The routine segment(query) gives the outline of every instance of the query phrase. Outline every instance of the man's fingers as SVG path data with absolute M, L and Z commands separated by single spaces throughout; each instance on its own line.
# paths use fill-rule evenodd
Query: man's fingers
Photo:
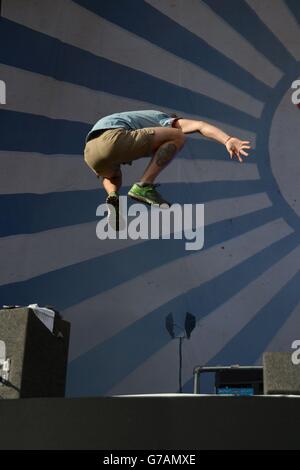
M 242 156 L 241 158 L 240 153 L 242 153 L 246 155 L 247 155 L 246 152 L 241 152 L 243 151 L 238 152 L 238 150 L 233 151 L 231 150 L 229 151 L 230 157 L 232 160 L 234 156 L 236 156 L 239 162 L 242 163 L 243 161 Z
M 242 150 L 240 150 L 240 153 L 243 155 L 248 156 L 249 154 Z
M 237 158 L 239 162 L 243 162 L 243 161 L 238 150 L 235 150 L 235 155 Z
M 239 154 L 238 150 L 236 148 L 234 152 L 232 152 L 233 154 L 231 158 L 234 156 L 237 157 L 238 161 L 241 162 L 243 161 L 240 155 Z

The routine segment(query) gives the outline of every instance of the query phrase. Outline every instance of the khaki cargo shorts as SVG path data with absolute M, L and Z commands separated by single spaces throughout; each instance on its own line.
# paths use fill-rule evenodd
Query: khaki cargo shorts
M 114 129 L 110 129 L 98 136 L 87 142 L 84 151 L 84 160 L 91 169 L 95 172 L 97 176 L 104 176 L 112 170 L 116 170 L 124 163 L 129 163 L 137 159 L 151 155 L 153 136 L 155 132 L 153 128 L 146 128 L 130 131 L 123 128 L 118 128 Z

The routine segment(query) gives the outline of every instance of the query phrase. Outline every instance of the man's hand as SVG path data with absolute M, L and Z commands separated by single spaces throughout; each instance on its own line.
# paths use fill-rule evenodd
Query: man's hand
M 238 159 L 241 164 L 243 161 L 241 154 L 248 157 L 248 153 L 243 150 L 246 149 L 251 149 L 251 145 L 246 145 L 251 143 L 248 141 L 241 141 L 240 139 L 233 137 L 232 137 L 226 142 L 225 146 L 232 160 L 235 155 Z

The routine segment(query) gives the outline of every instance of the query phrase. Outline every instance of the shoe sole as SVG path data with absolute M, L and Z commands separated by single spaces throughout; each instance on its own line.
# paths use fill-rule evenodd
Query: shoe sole
M 119 203 L 119 198 L 115 196 L 111 196 L 111 197 L 108 196 L 106 200 L 106 204 L 110 204 L 111 205 L 116 209 L 118 209 L 116 212 L 117 212 L 117 223 L 115 223 L 115 221 L 109 208 L 108 209 L 108 220 L 111 227 L 117 232 L 122 231 L 125 227 L 125 222 L 122 216 L 119 211 Z
M 106 203 L 109 204 L 110 204 L 115 207 L 117 204 L 118 206 L 119 198 L 116 196 L 108 196 L 106 199 Z
M 142 196 L 139 196 L 133 193 L 128 192 L 128 196 L 135 200 L 140 201 L 138 202 L 143 202 L 149 205 L 149 206 L 153 206 L 161 208 L 169 208 L 170 206 L 170 204 L 166 202 L 165 203 L 161 203 L 167 205 L 167 207 L 163 207 L 161 204 L 153 202 L 153 201 Z
M 116 221 L 109 207 L 108 208 L 108 222 L 111 227 L 114 230 L 118 232 L 119 230 L 119 214 L 118 205 L 119 201 L 118 197 L 114 196 L 109 197 L 109 195 L 106 200 L 106 204 L 111 206 L 114 207 L 116 214 Z

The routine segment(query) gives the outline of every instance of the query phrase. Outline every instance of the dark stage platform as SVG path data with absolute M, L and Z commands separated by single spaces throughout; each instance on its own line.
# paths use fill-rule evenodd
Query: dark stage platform
M 208 396 L 189 394 L 161 394 L 159 395 L 140 395 L 114 396 L 94 398 L 76 398 L 22 399 L 0 400 L 0 449 L 95 449 L 119 450 L 131 449 L 161 450 L 248 449 L 300 449 L 300 397 L 271 396 L 235 397 Z

